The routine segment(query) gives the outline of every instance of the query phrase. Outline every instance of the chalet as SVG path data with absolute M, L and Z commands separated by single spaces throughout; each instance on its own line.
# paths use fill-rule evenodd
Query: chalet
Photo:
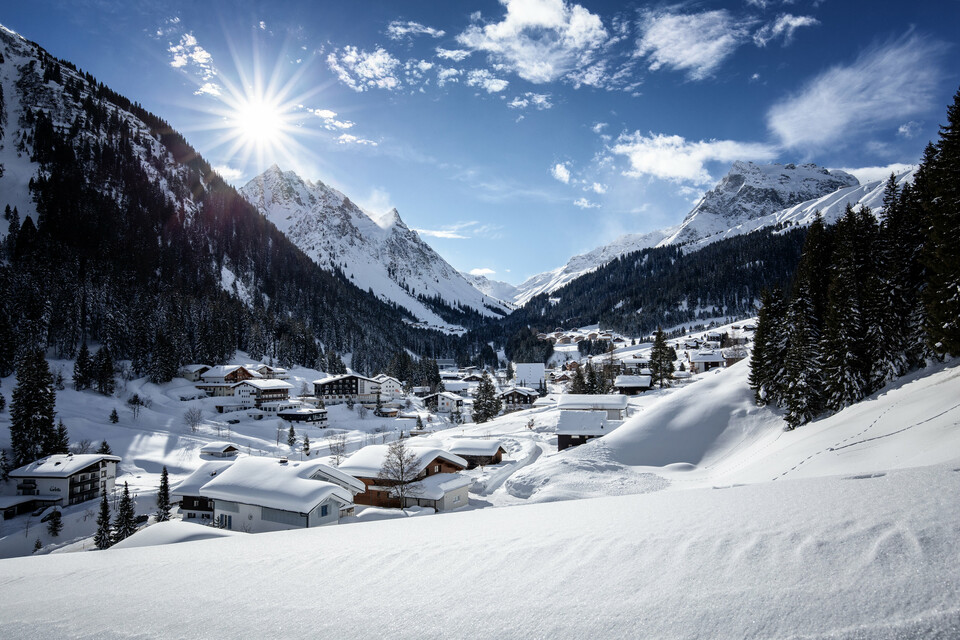
M 411 390 L 415 397 L 423 398 L 430 394 L 431 390 L 429 386 L 414 386 Z
M 413 461 L 411 475 L 416 478 L 416 485 L 410 487 L 411 495 L 407 497 L 405 504 L 401 505 L 393 490 L 394 482 L 381 477 L 381 471 L 389 449 L 388 445 L 372 445 L 360 449 L 340 465 L 339 470 L 360 479 L 366 487 L 366 491 L 356 496 L 356 504 L 393 508 L 413 506 L 427 506 L 435 508 L 439 512 L 466 506 L 468 502 L 468 491 L 473 480 L 458 473 L 468 467 L 468 462 L 461 457 L 435 447 L 407 445 L 406 449 Z
M 436 361 L 439 371 L 457 370 L 457 365 L 455 359 L 437 359 Z
M 381 386 L 376 380 L 355 374 L 344 374 L 314 381 L 314 395 L 321 398 L 325 403 L 340 403 L 345 402 L 349 399 L 363 403 L 375 403 Z
M 499 440 L 466 438 L 457 438 L 448 447 L 448 451 L 466 460 L 468 464 L 468 469 L 472 469 L 478 466 L 494 465 L 502 462 L 502 456 L 506 451 Z
M 253 369 L 265 379 L 285 380 L 289 379 L 289 375 L 285 368 L 271 366 L 264 364 L 259 365 L 255 365 Z
M 595 394 L 564 394 L 559 397 L 557 405 L 561 411 L 599 411 L 606 412 L 607 420 L 622 420 L 626 417 L 628 402 L 628 398 L 623 395 Z
M 205 444 L 200 450 L 200 456 L 204 459 L 231 459 L 236 458 L 240 451 L 238 447 L 233 443 L 222 441 L 216 441 Z
M 245 367 L 237 365 L 212 367 L 202 374 L 200 382 L 196 383 L 196 388 L 204 392 L 210 397 L 226 397 L 234 395 L 236 384 L 245 380 L 263 379 L 259 373 L 249 371 Z
M 260 409 L 263 403 L 274 402 L 282 402 L 288 400 L 290 391 L 293 387 L 290 383 L 276 379 L 251 379 L 240 382 L 235 385 L 234 395 L 239 399 L 239 403 L 246 407 L 253 406 Z
M 434 407 L 438 413 L 450 413 L 458 411 L 463 411 L 464 404 L 464 400 L 461 396 L 448 392 L 440 392 L 434 394 L 428 395 L 423 398 L 425 406 Z
M 578 361 L 570 361 L 563 366 L 567 371 L 574 372 L 579 369 L 581 365 Z
M 565 371 L 559 374 L 553 376 L 553 381 L 557 383 L 562 383 L 571 381 L 574 378 L 567 372 Z
M 721 351 L 724 361 L 724 366 L 728 367 L 746 358 L 747 354 L 746 348 L 738 347 L 732 347 L 734 348 L 725 349 Z
M 507 412 L 530 408 L 539 396 L 539 392 L 533 389 L 525 387 L 511 387 L 501 392 L 499 395 L 504 408 L 504 412 Z
M 542 363 L 517 363 L 514 368 L 514 377 L 518 386 L 535 388 L 545 384 L 546 377 L 545 372 L 545 365 Z
M 616 377 L 613 386 L 616 391 L 621 394 L 627 396 L 637 395 L 652 388 L 652 375 L 621 375 Z
M 204 485 L 233 464 L 237 459 L 235 455 L 217 458 L 204 456 L 201 449 L 201 458 L 206 458 L 196 470 L 175 486 L 170 489 L 171 500 L 179 503 L 182 520 L 193 520 L 205 524 L 212 524 L 214 517 L 214 503 L 212 499 L 201 495 L 201 489 Z
M 194 382 L 200 381 L 202 375 L 212 367 L 202 364 L 188 364 L 181 368 L 180 373 L 181 376 L 189 381 Z
M 483 377 L 480 373 L 473 372 L 466 375 L 462 378 L 462 382 L 473 383 L 478 383 L 482 381 Z
M 384 374 L 381 374 L 373 378 L 380 386 L 381 396 L 383 400 L 389 400 L 401 397 L 403 395 L 402 384 L 400 381 L 395 378 Z
M 283 400 L 262 402 L 258 408 L 266 416 L 276 415 L 285 411 L 295 410 L 303 407 L 305 403 L 301 399 L 293 400 Z
M 459 380 L 454 381 L 444 382 L 444 387 L 445 391 L 452 393 L 461 397 L 466 397 L 469 393 L 471 387 L 470 383 Z
M 17 514 L 27 510 L 31 501 L 36 505 L 32 508 L 53 505 L 67 506 L 99 498 L 102 494 L 112 492 L 115 486 L 116 466 L 122 459 L 116 456 L 100 454 L 55 454 L 40 459 L 9 472 L 9 479 L 15 483 L 16 496 L 29 496 L 30 500 L 20 501 L 17 506 Z
M 607 423 L 607 412 L 603 411 L 581 410 L 561 410 L 557 426 L 558 446 L 558 451 L 585 443 L 591 439 L 602 436 L 616 428 L 616 424 Z
M 649 359 L 630 357 L 624 357 L 621 361 L 622 370 L 624 374 L 633 375 L 641 373 L 643 369 L 649 368 Z
M 725 360 L 721 352 L 713 350 L 701 350 L 688 355 L 691 371 L 695 373 L 703 373 L 712 369 L 725 366 Z
M 291 422 L 302 422 L 312 424 L 320 428 L 326 428 L 328 421 L 328 416 L 326 408 L 300 407 L 284 409 L 277 414 L 279 418 Z
M 262 457 L 248 457 L 236 460 L 233 465 L 218 474 L 200 488 L 200 495 L 213 501 L 215 522 L 222 528 L 253 533 L 300 528 L 308 528 L 338 523 L 341 517 L 352 512 L 355 495 L 364 490 L 363 483 L 338 470 L 316 461 L 298 462 Z

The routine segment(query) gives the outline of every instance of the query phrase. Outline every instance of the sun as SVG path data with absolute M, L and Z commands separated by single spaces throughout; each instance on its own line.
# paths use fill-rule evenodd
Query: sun
M 279 142 L 285 128 L 284 115 L 281 105 L 259 96 L 251 96 L 242 100 L 235 108 L 235 112 L 231 124 L 235 135 L 249 145 L 256 147 L 271 147 Z

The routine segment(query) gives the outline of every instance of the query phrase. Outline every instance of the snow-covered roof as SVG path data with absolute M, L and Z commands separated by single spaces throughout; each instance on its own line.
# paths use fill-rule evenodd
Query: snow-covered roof
M 216 459 L 206 459 L 196 470 L 175 486 L 171 488 L 170 492 L 172 496 L 196 496 L 201 495 L 200 491 L 203 486 L 232 465 L 240 459 L 238 458 L 220 458 Z
M 622 395 L 596 394 L 564 394 L 559 397 L 558 404 L 558 408 L 562 410 L 579 410 L 602 409 L 606 410 L 615 409 L 626 409 L 628 404 L 628 398 Z
M 473 481 L 471 477 L 464 475 L 452 473 L 442 473 L 426 477 L 418 482 L 413 489 L 411 496 L 431 500 L 439 500 L 443 498 L 446 493 L 463 487 L 472 485 Z
M 351 503 L 353 499 L 352 493 L 340 485 L 311 478 L 319 469 L 326 466 L 316 461 L 300 462 L 294 461 L 284 462 L 275 458 L 257 457 L 240 458 L 231 466 L 202 487 L 200 495 L 217 500 L 225 500 L 302 513 L 307 513 L 330 497 L 342 503 Z
M 448 443 L 448 450 L 452 453 L 459 456 L 492 456 L 496 454 L 498 450 L 503 448 L 501 440 L 489 439 L 459 438 Z
M 294 387 L 290 383 L 277 379 L 255 379 L 251 380 L 246 380 L 236 383 L 238 386 L 247 384 L 254 387 L 262 391 L 282 389 L 291 389 Z
M 444 391 L 428 395 L 422 399 L 426 400 L 430 398 L 442 396 L 452 401 L 461 401 L 464 399 L 460 396 L 455 394 L 448 391 Z
M 561 411 L 557 426 L 557 435 L 603 435 L 612 431 L 607 425 L 605 411 Z
M 341 486 L 355 494 L 360 493 L 365 491 L 365 484 L 353 476 L 338 469 L 325 464 L 319 464 L 311 477 L 314 479 L 324 480 Z
M 186 372 L 193 373 L 203 370 L 204 371 L 211 369 L 209 365 L 201 364 L 189 364 L 182 367 L 181 366 L 181 370 Z
M 723 362 L 724 358 L 722 354 L 713 350 L 702 350 L 690 355 L 690 362 Z
M 361 478 L 375 478 L 379 476 L 390 446 L 385 445 L 370 445 L 359 450 L 348 458 L 340 465 L 339 469 L 353 476 Z M 406 449 L 414 458 L 415 473 L 419 473 L 438 457 L 466 469 L 468 462 L 459 456 L 439 448 L 413 445 L 407 444 Z
M 200 448 L 200 454 L 221 454 L 225 452 L 230 448 L 239 449 L 234 443 L 223 441 L 213 441 L 215 442 L 210 442 Z
M 313 381 L 313 384 L 325 384 L 349 378 L 356 378 L 362 380 L 366 380 L 373 383 L 378 383 L 377 380 L 356 374 L 340 374 L 342 375 L 331 376 Z
M 239 365 L 216 365 L 207 370 L 204 375 L 207 377 L 223 377 L 243 367 Z
M 649 364 L 649 358 L 629 357 L 625 357 L 621 360 L 623 364 L 632 365 Z
M 516 392 L 522 395 L 531 396 L 539 396 L 539 394 L 536 390 L 526 387 L 518 386 L 510 387 L 500 392 L 500 396 L 508 395 L 508 394 Z
M 382 384 L 391 381 L 398 385 L 402 385 L 399 380 L 391 376 L 385 374 L 381 374 L 372 379 Z
M 614 382 L 614 387 L 633 388 L 648 388 L 651 386 L 652 376 L 648 375 L 618 375 Z
M 55 454 L 35 461 L 11 471 L 8 475 L 18 477 L 32 477 L 65 478 L 103 460 L 118 463 L 122 460 L 117 456 L 101 454 Z

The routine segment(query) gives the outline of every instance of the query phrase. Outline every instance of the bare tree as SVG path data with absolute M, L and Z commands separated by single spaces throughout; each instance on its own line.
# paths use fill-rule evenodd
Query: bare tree
M 193 433 L 197 432 L 204 419 L 203 416 L 203 411 L 197 407 L 192 407 L 185 412 L 183 416 L 184 424 L 190 428 Z
M 407 448 L 405 438 L 392 442 L 388 447 L 387 454 L 378 476 L 377 484 L 390 487 L 391 495 L 399 499 L 401 508 L 406 507 L 406 498 L 418 496 L 422 487 L 417 466 L 417 457 Z
M 71 448 L 74 454 L 86 454 L 94 452 L 94 447 L 92 442 L 88 439 L 83 439 L 76 443 L 75 442 Z
M 332 462 L 334 467 L 338 467 L 342 462 L 346 454 L 346 438 L 345 434 L 331 434 L 328 438 L 328 443 L 330 455 L 333 459 Z
M 361 419 L 365 419 L 366 418 L 368 413 L 368 409 L 363 405 L 359 405 L 358 409 L 357 410 L 358 414 Z

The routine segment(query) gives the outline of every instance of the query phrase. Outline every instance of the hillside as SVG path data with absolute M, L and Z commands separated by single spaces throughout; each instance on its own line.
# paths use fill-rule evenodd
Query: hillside
M 265 217 L 320 266 L 328 270 L 338 270 L 361 290 L 372 290 L 379 298 L 404 308 L 420 321 L 436 327 L 464 322 L 477 323 L 485 317 L 496 317 L 509 311 L 503 303 L 478 291 L 403 222 L 395 209 L 378 218 L 363 210 L 343 194 L 319 181 L 312 182 L 274 165 L 242 187 L 241 193 Z

